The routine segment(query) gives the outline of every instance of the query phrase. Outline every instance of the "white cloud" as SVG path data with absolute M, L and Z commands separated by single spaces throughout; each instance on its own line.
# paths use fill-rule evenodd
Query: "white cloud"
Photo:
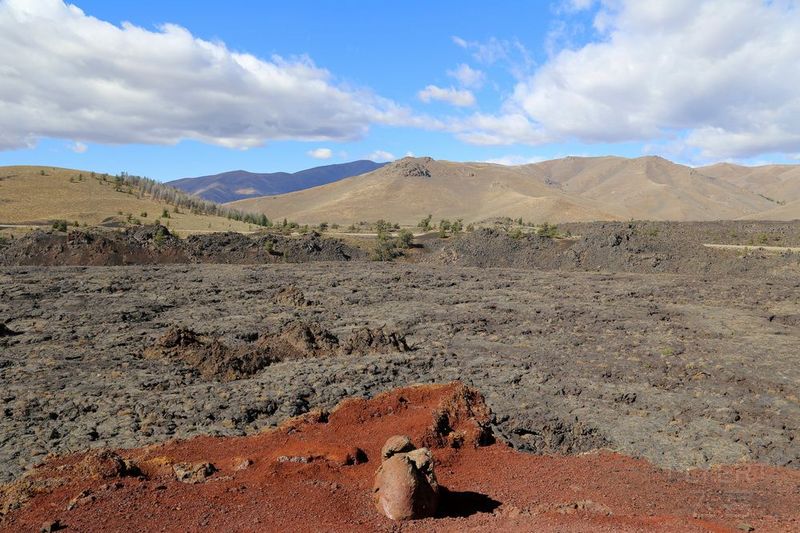
M 455 132 L 458 138 L 471 144 L 482 145 L 525 144 L 537 145 L 552 141 L 550 135 L 538 127 L 523 114 L 510 112 L 505 114 L 495 115 L 477 113 L 465 119 L 453 119 L 448 126 L 449 131 Z
M 428 85 L 418 93 L 418 98 L 423 102 L 428 103 L 432 101 L 444 101 L 454 106 L 463 107 L 469 107 L 474 106 L 476 102 L 473 93 L 467 89 L 443 88 L 433 85 Z
M 371 160 L 377 162 L 384 162 L 393 161 L 397 159 L 394 154 L 386 151 L 381 150 L 377 150 L 366 156 L 366 159 Z
M 539 131 L 545 139 L 576 139 L 592 142 L 644 141 L 677 138 L 703 158 L 747 157 L 766 152 L 797 152 L 800 141 L 800 76 L 800 10 L 795 2 L 750 0 L 671 0 L 667 2 L 644 2 L 632 0 L 605 0 L 593 21 L 600 38 L 578 49 L 563 49 L 534 73 L 516 85 L 513 95 L 505 104 L 502 115 L 515 114 L 530 122 L 529 128 L 517 127 L 524 135 L 517 137 L 510 131 L 489 130 L 460 133 L 464 138 L 530 143 L 530 131 Z M 573 2 L 577 8 L 589 2 Z
M 479 88 L 482 86 L 485 79 L 485 74 L 480 70 L 474 69 L 466 64 L 461 64 L 454 69 L 447 72 L 448 75 L 456 79 L 462 86 L 470 88 Z
M 561 5 L 568 11 L 574 12 L 587 10 L 593 6 L 596 2 L 596 0 L 567 0 Z
M 542 162 L 545 158 L 538 156 L 507 155 L 497 158 L 488 159 L 483 162 L 508 166 L 515 166 L 524 165 Z
M 84 153 L 88 150 L 88 146 L 84 143 L 80 142 L 76 142 L 71 145 L 70 146 L 70 150 L 71 150 L 76 153 L 80 154 Z
M 460 37 L 456 36 L 452 36 L 451 38 L 453 42 L 453 43 L 462 48 L 463 48 L 467 49 L 468 45 L 467 41 Z
M 344 140 L 362 137 L 372 123 L 418 125 L 426 123 L 406 110 L 367 91 L 345 88 L 334 83 L 331 74 L 305 57 L 286 59 L 275 55 L 267 60 L 229 50 L 223 43 L 200 40 L 182 27 L 166 24 L 154 32 L 126 23 L 119 27 L 86 15 L 80 9 L 57 0 L 0 0 L 0 150 L 31 146 L 41 137 L 80 139 L 89 142 L 174 144 L 186 138 L 233 148 L 255 147 L 271 139 Z
M 331 158 L 333 154 L 332 150 L 328 148 L 317 148 L 307 152 L 307 155 L 313 158 L 322 160 Z

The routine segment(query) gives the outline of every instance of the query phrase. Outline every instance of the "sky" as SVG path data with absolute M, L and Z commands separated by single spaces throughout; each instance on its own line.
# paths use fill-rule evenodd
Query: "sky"
M 795 0 L 547 0 L 537 1 L 295 0 L 291 2 L 215 1 L 0 0 L 0 165 L 29 164 L 59 166 L 114 173 L 122 171 L 164 180 L 242 169 L 258 172 L 289 171 L 359 159 L 382 161 L 413 155 L 452 160 L 519 164 L 572 155 L 660 156 L 694 166 L 725 160 L 747 164 L 800 163 L 800 4 Z

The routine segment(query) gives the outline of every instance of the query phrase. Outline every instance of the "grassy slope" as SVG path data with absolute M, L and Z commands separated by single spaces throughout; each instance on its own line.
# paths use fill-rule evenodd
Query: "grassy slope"
M 434 218 L 462 218 L 467 222 L 502 216 L 541 222 L 642 219 L 665 220 L 699 220 L 734 219 L 771 210 L 777 205 L 752 191 L 701 174 L 693 169 L 654 157 L 630 159 L 613 157 L 593 158 L 574 157 L 518 167 L 507 167 L 482 163 L 456 163 L 423 159 L 398 161 L 371 173 L 346 179 L 326 185 L 283 195 L 246 199 L 228 205 L 245 211 L 262 212 L 278 220 L 284 217 L 301 223 L 336 222 L 341 224 L 382 218 L 404 224 L 413 224 L 430 212 Z M 408 174 L 404 172 L 410 164 L 424 167 L 429 175 Z
M 100 173 L 93 179 L 91 172 L 50 167 L 12 166 L 0 168 L 0 224 L 46 224 L 55 219 L 65 219 L 71 224 L 76 221 L 82 224 L 96 225 L 111 217 L 124 219 L 129 212 L 144 223 L 156 221 L 166 208 L 170 213 L 170 219 L 162 219 L 162 224 L 168 222 L 170 228 L 184 234 L 213 231 L 247 231 L 255 228 L 248 224 L 216 216 L 191 214 L 182 209 L 180 213 L 174 213 L 172 205 L 116 190 L 114 183 L 102 181 Z M 147 212 L 147 217 L 140 217 L 143 212 Z M 82 173 L 83 181 L 77 181 Z

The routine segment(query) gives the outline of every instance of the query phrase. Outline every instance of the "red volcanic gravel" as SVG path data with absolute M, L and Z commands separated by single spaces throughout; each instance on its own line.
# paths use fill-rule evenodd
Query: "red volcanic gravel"
M 458 383 L 397 389 L 369 400 L 349 399 L 329 414 L 313 413 L 290 421 L 275 430 L 248 437 L 203 437 L 114 452 L 80 454 L 52 459 L 2 490 L 2 531 L 36 531 L 55 522 L 66 531 L 599 531 L 800 531 L 800 470 L 748 464 L 682 472 L 662 470 L 644 461 L 606 451 L 574 456 L 538 456 L 515 451 L 500 442 L 486 445 L 488 412 L 480 395 Z M 381 461 L 380 450 L 388 436 L 408 434 L 415 444 L 432 447 L 438 481 L 444 488 L 439 513 L 435 518 L 396 524 L 377 513 L 371 498 L 373 477 Z M 176 469 L 186 473 L 184 482 L 177 479 Z

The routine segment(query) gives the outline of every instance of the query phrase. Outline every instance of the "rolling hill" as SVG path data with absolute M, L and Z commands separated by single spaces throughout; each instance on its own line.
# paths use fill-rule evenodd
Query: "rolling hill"
M 466 221 L 479 220 L 500 215 L 529 218 L 534 213 L 538 219 L 557 220 L 567 217 L 572 220 L 620 219 L 593 200 L 568 195 L 538 179 L 532 179 L 525 167 L 511 167 L 486 163 L 454 163 L 426 158 L 405 158 L 370 173 L 345 179 L 326 185 L 283 195 L 242 200 L 227 205 L 247 211 L 271 213 L 271 217 L 277 219 L 284 217 L 301 222 L 314 223 L 324 222 L 349 223 L 365 220 L 385 219 L 406 224 L 414 224 L 430 212 L 437 218 L 462 218 Z
M 382 167 L 386 163 L 377 163 L 366 159 L 346 163 L 320 166 L 293 173 L 282 172 L 270 173 L 255 173 L 239 170 L 193 178 L 184 178 L 167 183 L 188 193 L 213 202 L 224 203 L 246 198 L 286 193 L 309 188 L 337 181 L 341 179 L 366 173 Z
M 224 217 L 192 213 L 184 208 L 176 214 L 172 205 L 145 195 L 132 194 L 116 188 L 112 180 L 104 180 L 102 175 L 86 171 L 48 167 L 22 166 L 0 167 L 0 225 L 41 225 L 59 219 L 91 225 L 124 221 L 128 215 L 145 223 L 157 220 L 165 209 L 170 213 L 169 219 L 162 219 L 162 223 L 169 225 L 170 229 L 185 233 L 216 231 L 246 231 L 253 229 L 251 225 Z
M 536 222 L 643 219 L 664 220 L 697 220 L 736 219 L 766 213 L 780 206 L 777 202 L 731 182 L 658 157 L 625 158 L 617 157 L 568 158 L 520 166 L 506 166 L 484 163 L 458 163 L 422 158 L 404 158 L 375 171 L 318 187 L 286 194 L 237 201 L 229 205 L 242 210 L 265 213 L 272 218 L 286 218 L 306 223 L 325 222 L 347 224 L 363 220 L 387 219 L 405 224 L 413 224 L 430 212 L 435 218 L 462 218 L 466 221 L 478 221 L 499 216 L 519 217 Z

